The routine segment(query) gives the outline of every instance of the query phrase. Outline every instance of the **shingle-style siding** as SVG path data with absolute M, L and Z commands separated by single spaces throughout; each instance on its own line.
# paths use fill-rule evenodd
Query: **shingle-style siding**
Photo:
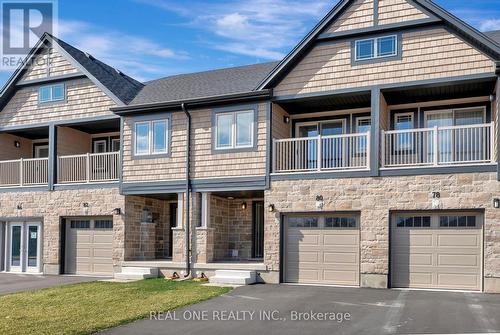
M 169 147 L 171 157 L 139 159 L 133 159 L 133 135 L 134 119 L 128 117 L 124 119 L 124 124 L 123 133 L 124 137 L 123 144 L 123 178 L 124 182 L 146 181 L 164 181 L 185 179 L 185 167 L 186 129 L 186 118 L 184 114 L 179 112 L 172 113 L 171 124 L 171 144 Z
M 402 22 L 429 18 L 429 16 L 413 6 L 408 1 L 404 0 L 379 0 L 379 25 L 390 24 Z
M 328 91 L 349 88 L 391 83 L 400 83 L 412 81 L 461 76 L 482 73 L 492 73 L 494 69 L 494 62 L 486 56 L 443 28 L 437 28 L 402 33 L 402 60 L 395 60 L 352 66 L 351 61 L 351 43 L 347 41 L 315 46 L 277 86 L 274 92 L 276 96 Z
M 291 137 L 291 120 L 288 124 L 284 122 L 284 117 L 289 115 L 282 107 L 275 103 L 273 103 L 272 126 L 272 137 L 275 139 L 282 139 Z
M 350 6 L 346 10 L 332 25 L 325 30 L 327 33 L 331 33 L 350 30 L 371 27 L 374 23 L 374 0 L 357 0 Z
M 77 119 L 101 116 L 115 116 L 109 109 L 116 104 L 92 82 L 88 79 L 77 79 L 65 82 L 66 88 L 66 101 L 63 101 L 55 103 L 39 104 L 38 99 L 38 86 L 31 86 L 22 88 L 18 90 L 0 113 L 0 126 L 5 127 L 9 126 L 22 125 L 45 123 L 53 121 Z
M 492 106 L 492 112 L 491 121 L 495 123 L 495 127 L 498 127 L 499 125 L 500 120 L 499 119 L 498 102 L 500 98 L 497 94 L 496 99 L 493 101 Z M 493 148 L 497 148 L 498 144 L 498 136 L 494 136 L 493 138 L 494 144 Z M 493 150 L 494 161 L 498 161 L 498 150 Z M 498 92 L 498 85 L 500 85 L 500 83 L 497 81 L 495 88 L 495 92 Z M 496 129 L 498 128 L 495 128 L 495 130 L 494 134 L 497 134 Z
M 22 80 L 31 80 L 50 77 L 54 76 L 58 76 L 66 74 L 78 72 L 76 68 L 67 60 L 55 49 L 46 48 L 33 60 L 31 67 L 27 71 L 22 78 Z M 48 59 L 50 59 L 50 68 L 47 67 Z
M 57 134 L 57 154 L 61 156 L 66 155 L 73 155 L 90 153 L 91 151 L 92 140 L 90 134 L 71 128 L 67 127 L 58 127 Z
M 260 103 L 258 107 L 257 138 L 257 150 L 253 151 L 220 153 L 212 152 L 212 144 L 215 140 L 212 136 L 212 109 L 192 111 L 192 161 L 191 169 L 192 178 L 197 179 L 216 177 L 232 177 L 265 175 L 266 171 L 266 123 L 267 103 Z

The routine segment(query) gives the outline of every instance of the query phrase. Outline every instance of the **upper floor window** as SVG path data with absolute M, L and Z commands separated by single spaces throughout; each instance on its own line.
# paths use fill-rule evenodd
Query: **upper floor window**
M 135 156 L 164 154 L 168 153 L 168 127 L 169 119 L 164 119 L 162 120 L 156 120 L 136 122 L 135 125 L 135 132 L 134 136 L 135 144 Z
M 229 149 L 250 148 L 254 146 L 254 131 L 255 123 L 254 125 L 255 111 L 253 110 L 246 110 L 242 111 L 217 113 L 215 117 L 215 149 Z
M 39 88 L 39 102 L 42 103 L 61 101 L 65 99 L 65 85 L 63 84 L 54 84 L 52 85 L 44 86 Z
M 398 38 L 395 34 L 391 36 L 387 36 L 360 40 L 355 41 L 355 60 L 358 61 L 374 59 L 387 57 L 396 56 L 398 52 L 397 50 Z

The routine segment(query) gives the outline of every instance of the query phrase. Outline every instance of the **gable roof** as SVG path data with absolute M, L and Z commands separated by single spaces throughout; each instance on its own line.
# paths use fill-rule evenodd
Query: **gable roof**
M 340 0 L 336 5 L 303 39 L 270 73 L 259 85 L 257 89 L 269 88 L 287 72 L 292 66 L 298 62 L 307 51 L 314 44 L 316 39 L 326 27 L 340 17 L 344 12 L 355 0 Z M 441 21 L 447 26 L 455 31 L 469 42 L 484 51 L 489 53 L 496 61 L 500 61 L 500 43 L 480 32 L 463 21 L 454 16 L 430 0 L 406 0 L 411 4 L 431 14 Z
M 63 41 L 47 33 L 45 33 L 40 39 L 23 61 L 21 66 L 18 67 L 6 83 L 0 92 L 0 107 L 1 109 L 15 91 L 15 86 L 22 76 L 28 69 L 26 64 L 40 53 L 47 44 L 49 44 L 56 48 L 69 62 L 79 70 L 81 75 L 85 75 L 95 84 L 99 87 L 118 105 L 126 105 L 132 100 L 143 87 L 143 84 L 113 68 Z
M 498 44 L 500 44 L 500 30 L 495 30 L 497 31 L 484 32 L 485 35 L 494 41 Z
M 248 92 L 253 91 L 257 86 L 270 72 L 279 62 L 270 62 L 245 66 L 226 68 L 202 72 L 172 76 L 146 82 L 144 87 L 131 102 L 130 105 L 134 105 L 196 99 L 201 98 Z

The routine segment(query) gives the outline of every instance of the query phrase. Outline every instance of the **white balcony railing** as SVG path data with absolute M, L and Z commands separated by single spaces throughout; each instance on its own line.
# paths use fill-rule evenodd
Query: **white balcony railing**
M 381 154 L 382 168 L 410 167 L 421 166 L 445 166 L 473 164 L 485 164 L 494 162 L 494 123 L 488 124 L 440 127 L 392 131 L 382 131 Z
M 279 173 L 305 172 L 318 171 L 355 170 L 369 169 L 370 163 L 369 159 L 370 155 L 370 132 L 359 134 L 348 134 L 329 136 L 322 136 L 307 138 L 296 138 L 273 140 L 273 173 Z
M 61 184 L 76 183 L 82 183 L 105 182 L 117 181 L 119 179 L 120 163 L 120 157 L 119 152 L 113 152 L 111 153 L 104 153 L 62 156 L 58 156 L 57 179 L 57 183 Z
M 0 187 L 14 187 L 37 186 L 48 185 L 48 158 L 36 158 L 34 159 L 20 159 L 16 160 L 0 161 Z

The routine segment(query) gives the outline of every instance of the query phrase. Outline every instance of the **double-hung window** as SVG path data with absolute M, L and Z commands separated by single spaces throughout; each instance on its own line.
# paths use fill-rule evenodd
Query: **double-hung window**
M 254 146 L 255 110 L 244 110 L 243 111 L 227 112 L 221 112 L 216 114 L 215 119 L 215 150 L 250 148 Z
M 382 58 L 388 57 L 397 56 L 398 52 L 398 38 L 395 34 L 390 36 L 386 36 L 374 38 L 359 40 L 355 41 L 355 60 L 359 61 Z
M 140 156 L 164 154 L 168 153 L 169 119 L 165 119 L 159 120 L 141 121 L 135 123 L 135 131 L 134 135 L 135 145 L 135 155 Z
M 61 101 L 65 99 L 65 85 L 61 83 L 60 84 L 56 84 L 45 86 L 40 87 L 38 92 L 39 98 L 39 102 L 42 103 L 54 102 Z

